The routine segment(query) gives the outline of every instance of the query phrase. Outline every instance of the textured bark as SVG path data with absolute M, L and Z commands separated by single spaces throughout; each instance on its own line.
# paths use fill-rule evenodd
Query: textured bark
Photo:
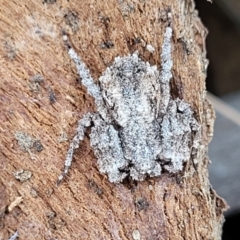
M 0 112 L 1 148 L 0 163 L 1 168 L 0 179 L 0 239 L 8 239 L 17 229 L 20 239 L 179 239 L 221 239 L 221 229 L 223 221 L 223 212 L 226 207 L 225 202 L 217 196 L 209 184 L 207 167 L 209 163 L 207 148 L 213 132 L 214 114 L 211 105 L 206 101 L 205 84 L 206 71 L 205 46 L 206 31 L 198 17 L 191 0 L 133 1 L 110 0 L 106 1 L 42 1 L 23 1 L 1 1 L 0 18 L 0 48 L 1 70 L 0 91 L 1 105 Z M 142 182 L 128 182 L 121 184 L 111 184 L 106 177 L 100 174 L 96 166 L 96 160 L 89 146 L 88 136 L 75 154 L 75 161 L 68 176 L 60 186 L 56 188 L 56 181 L 62 169 L 69 143 L 65 136 L 71 139 L 75 133 L 77 120 L 87 112 L 95 110 L 94 102 L 83 87 L 78 84 L 76 71 L 63 45 L 62 34 L 63 29 L 68 32 L 73 45 L 89 68 L 96 80 L 116 56 L 123 56 L 138 50 L 141 58 L 160 68 L 159 53 L 163 39 L 163 34 L 166 27 L 166 13 L 170 10 L 172 15 L 174 36 L 173 43 L 173 78 L 171 82 L 172 96 L 182 98 L 191 105 L 202 128 L 201 146 L 195 156 L 196 160 L 189 160 L 181 173 L 175 174 L 164 173 L 159 177 L 146 180 Z M 154 46 L 155 52 L 151 53 L 145 49 L 146 43 Z

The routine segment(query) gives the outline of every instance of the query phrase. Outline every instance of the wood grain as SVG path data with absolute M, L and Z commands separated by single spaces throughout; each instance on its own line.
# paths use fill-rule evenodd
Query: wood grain
M 198 17 L 191 0 L 118 1 L 114 0 L 102 1 L 77 0 L 67 1 L 7 1 L 2 0 L 0 12 L 0 59 L 1 63 L 0 76 L 0 128 L 1 132 L 0 147 L 1 151 L 0 160 L 1 171 L 0 178 L 0 208 L 1 212 L 0 239 L 7 239 L 17 230 L 21 239 L 133 239 L 132 234 L 137 229 L 143 239 L 221 239 L 221 229 L 223 221 L 222 213 L 226 206 L 225 202 L 215 194 L 209 183 L 207 167 L 209 162 L 207 155 L 207 147 L 212 135 L 212 127 L 214 115 L 211 105 L 206 101 L 205 86 L 206 55 L 205 44 L 206 31 Z M 62 39 L 62 30 L 67 31 L 73 45 L 89 68 L 93 76 L 96 80 L 116 56 L 122 56 L 138 50 L 142 59 L 160 67 L 159 57 L 165 26 L 165 13 L 171 9 L 174 33 L 172 96 L 181 98 L 190 103 L 202 128 L 202 140 L 196 156 L 197 162 L 189 161 L 182 173 L 175 175 L 164 174 L 160 177 L 136 183 L 110 184 L 106 176 L 101 175 L 96 167 L 96 160 L 90 148 L 87 136 L 75 155 L 75 161 L 65 182 L 56 188 L 56 181 L 62 169 L 69 141 L 65 141 L 66 137 L 72 139 L 79 118 L 89 111 L 95 111 L 93 100 L 77 82 L 78 77 L 64 47 Z M 22 131 L 41 142 L 43 150 L 39 152 L 33 147 L 27 152 L 22 151 L 15 137 L 16 131 Z M 19 182 L 12 174 L 20 169 L 31 171 L 33 176 L 25 182 Z M 6 208 L 20 196 L 23 200 L 9 212 Z M 149 43 L 157 50 L 150 54 L 145 47 Z M 45 79 L 39 82 L 32 79 L 39 74 Z M 55 96 L 56 102 L 49 100 L 50 91 Z M 143 209 L 138 207 L 140 203 L 145 203 Z

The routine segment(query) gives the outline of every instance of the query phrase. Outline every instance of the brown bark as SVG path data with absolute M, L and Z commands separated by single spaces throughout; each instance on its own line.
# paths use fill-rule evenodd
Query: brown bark
M 0 179 L 0 208 L 1 212 L 0 239 L 8 239 L 17 229 L 20 239 L 137 239 L 139 233 L 142 239 L 220 239 L 223 220 L 222 213 L 226 206 L 225 202 L 217 196 L 209 184 L 207 167 L 209 163 L 207 148 L 213 132 L 212 128 L 214 115 L 211 105 L 207 102 L 205 92 L 205 43 L 206 31 L 198 17 L 191 0 L 133 1 L 110 0 L 106 1 L 75 0 L 71 1 L 6 1 L 2 0 L 0 12 L 0 41 L 1 73 L 0 92 L 1 103 L 0 113 L 1 147 L 0 164 L 1 168 Z M 123 56 L 138 50 L 142 59 L 160 67 L 159 54 L 166 25 L 166 13 L 170 9 L 172 14 L 174 35 L 172 93 L 173 97 L 179 97 L 190 103 L 202 128 L 201 148 L 197 151 L 197 164 L 189 159 L 182 173 L 174 174 L 163 173 L 161 177 L 149 179 L 139 183 L 111 184 L 106 177 L 100 174 L 96 166 L 96 160 L 89 146 L 87 136 L 75 155 L 75 161 L 67 178 L 60 186 L 56 188 L 56 181 L 62 169 L 69 141 L 65 141 L 64 134 L 71 140 L 75 132 L 77 120 L 86 113 L 95 109 L 93 100 L 76 81 L 78 77 L 64 47 L 61 33 L 63 29 L 69 33 L 71 41 L 96 80 L 116 56 Z M 152 54 L 147 51 L 145 46 L 148 42 L 157 50 Z M 26 147 L 26 137 L 23 133 L 32 138 Z M 23 141 L 19 142 L 19 131 Z M 15 173 L 21 169 L 26 172 Z

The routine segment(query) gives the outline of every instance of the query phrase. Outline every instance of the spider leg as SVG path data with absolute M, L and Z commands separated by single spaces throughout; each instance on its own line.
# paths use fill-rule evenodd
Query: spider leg
M 100 87 L 96 84 L 95 83 L 91 75 L 89 70 L 85 64 L 75 51 L 71 45 L 71 44 L 68 39 L 68 37 L 64 32 L 63 34 L 63 38 L 64 44 L 68 50 L 68 54 L 75 64 L 79 75 L 81 78 L 81 82 L 87 89 L 88 94 L 89 94 L 94 98 L 96 106 L 97 106 L 98 112 L 100 112 L 102 117 L 107 121 L 110 122 L 110 118 L 108 113 L 107 112 L 103 99 Z
M 99 86 L 95 84 L 93 78 L 92 78 L 89 70 L 86 66 L 84 62 L 82 60 L 77 54 L 71 45 L 68 39 L 67 35 L 63 35 L 64 44 L 68 50 L 68 54 L 75 64 L 77 69 L 77 71 L 82 80 L 81 79 L 81 83 L 87 88 L 89 94 L 95 98 L 97 100 L 101 100 L 102 98 Z
M 169 84 L 172 77 L 172 69 L 173 63 L 171 54 L 172 48 L 171 44 L 172 38 L 172 29 L 171 27 L 167 27 L 165 31 L 161 54 L 160 56 L 161 60 L 161 69 L 159 77 L 159 79 L 161 86 L 161 99 L 159 108 L 160 112 L 161 113 L 165 113 L 170 99 L 170 84 Z
M 87 113 L 87 114 L 83 116 L 83 118 L 79 120 L 77 130 L 77 132 L 72 141 L 68 150 L 64 166 L 64 169 L 61 174 L 58 178 L 57 185 L 59 185 L 67 174 L 72 163 L 74 151 L 75 149 L 79 148 L 79 144 L 84 138 L 86 129 L 91 125 L 91 122 L 94 115 L 93 113 Z
M 121 140 L 119 136 L 119 132 L 115 129 L 112 124 L 109 124 L 103 120 L 99 114 L 95 114 L 92 120 L 94 124 L 91 130 L 90 137 L 90 144 L 92 148 L 97 159 L 97 164 L 100 172 L 108 175 L 109 182 L 116 183 L 121 182 L 127 175 L 126 171 L 128 170 L 128 161 L 124 157 Z

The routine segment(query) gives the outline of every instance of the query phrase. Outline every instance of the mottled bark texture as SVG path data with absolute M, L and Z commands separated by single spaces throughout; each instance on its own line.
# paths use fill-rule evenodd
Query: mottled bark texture
M 205 45 L 206 31 L 198 17 L 191 0 L 133 1 L 116 0 L 100 1 L 78 0 L 68 1 L 61 0 L 53 1 L 2 1 L 0 12 L 0 58 L 1 62 L 0 79 L 0 129 L 1 133 L 0 144 L 1 153 L 0 158 L 1 171 L 0 176 L 0 239 L 8 239 L 18 230 L 19 239 L 164 239 L 221 239 L 221 231 L 223 220 L 223 211 L 226 207 L 225 203 L 212 189 L 209 183 L 207 167 L 209 163 L 207 152 L 209 142 L 213 133 L 214 114 L 211 105 L 206 101 L 205 82 L 207 61 Z M 68 175 L 60 186 L 56 187 L 56 181 L 62 170 L 63 164 L 70 141 L 74 136 L 78 121 L 85 113 L 97 111 L 93 99 L 87 94 L 86 89 L 79 84 L 76 70 L 67 53 L 62 40 L 62 31 L 67 32 L 76 51 L 90 70 L 92 76 L 96 80 L 100 77 L 107 66 L 111 65 L 115 57 L 131 54 L 138 50 L 140 58 L 161 69 L 159 56 L 170 12 L 172 20 L 173 38 L 172 57 L 173 61 L 172 78 L 170 82 L 172 99 L 179 98 L 190 104 L 195 116 L 201 127 L 200 147 L 185 164 L 181 172 L 169 174 L 166 170 L 160 177 L 148 178 L 140 182 L 128 181 L 118 184 L 110 183 L 107 176 L 100 174 L 96 164 L 96 159 L 89 145 L 89 132 L 75 154 L 75 160 Z

